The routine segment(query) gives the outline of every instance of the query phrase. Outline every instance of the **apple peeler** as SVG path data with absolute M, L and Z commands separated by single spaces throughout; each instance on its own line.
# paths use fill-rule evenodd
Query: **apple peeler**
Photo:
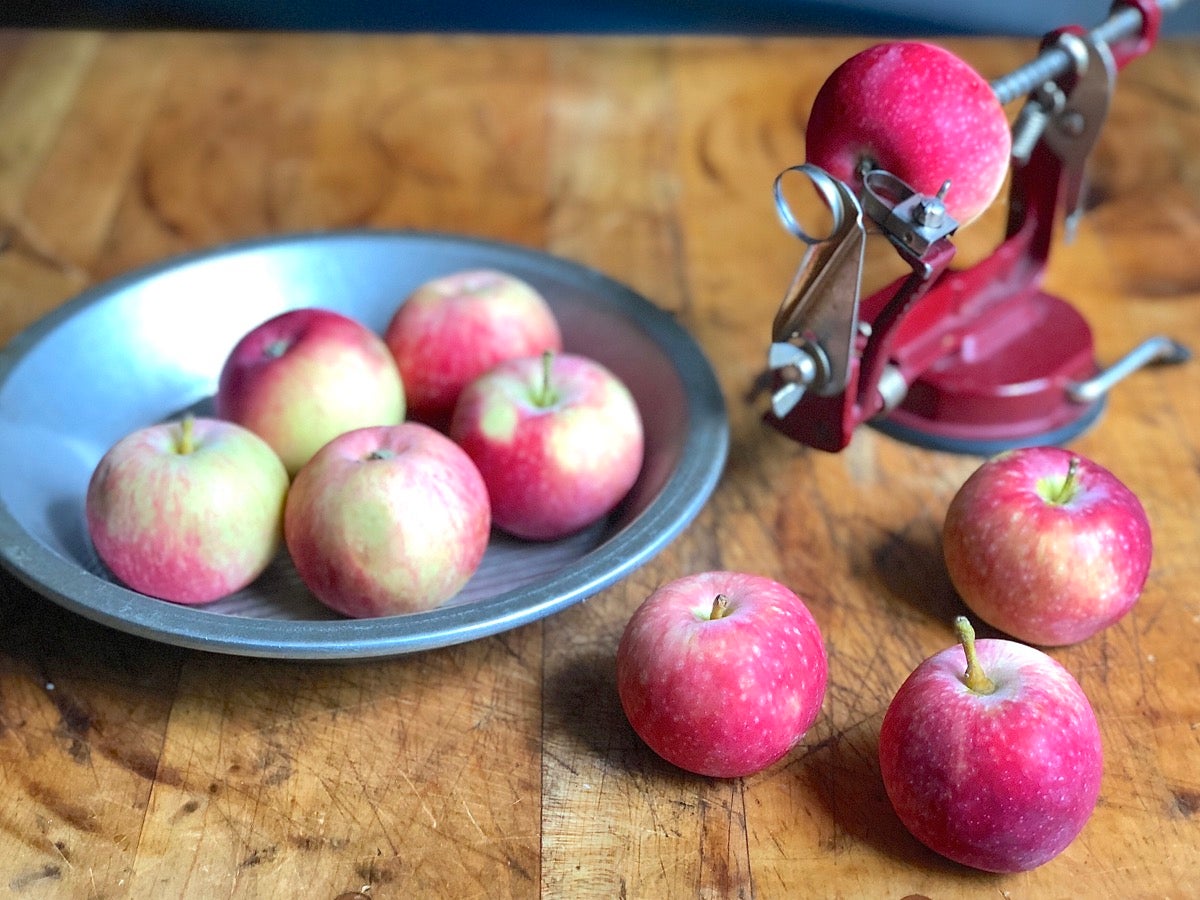
M 774 183 L 774 201 L 783 226 L 805 245 L 804 256 L 774 318 L 768 360 L 772 402 L 764 420 L 790 438 L 831 453 L 846 448 L 856 428 L 864 422 L 902 441 L 943 451 L 984 455 L 1019 446 L 1067 443 L 1098 420 L 1110 388 L 1143 366 L 1188 360 L 1191 351 L 1170 337 L 1152 336 L 1106 368 L 1097 363 L 1091 327 L 1070 303 L 1041 289 L 1060 214 L 1064 239 L 1071 240 L 1083 210 L 1086 162 L 1106 116 L 1119 69 L 1154 46 L 1164 8 L 1179 6 L 1182 0 L 1117 0 L 1107 20 L 1089 32 L 1072 25 L 1046 34 L 1033 61 L 990 84 L 1002 104 L 1026 98 L 1014 121 L 1008 219 L 1003 239 L 988 257 L 964 269 L 951 268 L 957 223 L 942 204 L 949 182 L 935 196 L 920 193 L 880 168 L 863 173 L 861 192 L 807 162 L 782 171 Z M 873 294 L 861 296 L 867 237 L 882 236 L 906 266 L 905 274 Z M 786 182 L 805 178 L 826 207 L 829 233 L 813 236 L 800 223 L 786 196 Z

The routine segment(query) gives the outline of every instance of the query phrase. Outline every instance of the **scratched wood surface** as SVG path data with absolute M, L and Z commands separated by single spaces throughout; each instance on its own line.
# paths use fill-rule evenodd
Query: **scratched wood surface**
M 1080 646 L 1053 651 L 1094 700 L 1107 761 L 1100 804 L 1082 836 L 1060 857 L 1032 873 L 1002 878 L 945 863 L 907 836 L 887 804 L 876 764 L 876 733 L 890 696 L 918 660 L 952 643 L 951 617 L 962 610 L 938 560 L 938 528 L 947 501 L 978 460 L 914 449 L 865 430 L 838 456 L 798 448 L 762 426 L 750 388 L 763 365 L 769 323 L 800 252 L 774 219 L 769 186 L 779 170 L 802 160 L 806 110 L 825 75 L 864 41 L 796 40 L 0 33 L 0 344 L 86 286 L 176 253 L 238 238 L 344 225 L 433 229 L 516 242 L 600 268 L 675 313 L 708 352 L 728 401 L 733 443 L 724 480 L 695 522 L 652 562 L 595 598 L 541 622 L 475 643 L 394 660 L 334 666 L 228 658 L 164 646 L 108 630 L 52 606 L 0 571 L 0 889 L 19 898 L 414 897 L 1191 897 L 1200 889 L 1200 653 L 1199 366 L 1142 372 L 1115 390 L 1101 423 L 1074 445 L 1116 471 L 1143 499 L 1154 526 L 1156 561 L 1140 605 L 1120 624 Z M 823 714 L 799 748 L 779 765 L 746 780 L 714 781 L 683 774 L 651 757 L 626 724 L 614 692 L 614 649 L 627 616 L 657 583 L 684 573 L 723 566 L 779 577 L 808 598 L 829 646 L 831 680 Z M 1092 210 L 1075 244 L 1055 248 L 1048 282 L 1084 308 L 1109 361 L 1152 332 L 1200 342 L 1200 46 L 1166 43 L 1125 71 L 1093 165 Z M 948 42 L 990 78 L 1031 58 L 1031 42 Z M 1004 203 L 959 235 L 960 260 L 984 255 L 995 241 Z

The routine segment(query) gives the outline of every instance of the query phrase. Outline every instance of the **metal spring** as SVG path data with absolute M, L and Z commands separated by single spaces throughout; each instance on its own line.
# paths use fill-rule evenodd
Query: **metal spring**
M 1056 79 L 1073 68 L 1074 61 L 1070 53 L 1060 46 L 1053 45 L 1046 48 L 1038 57 L 1010 73 L 991 81 L 991 87 L 1002 105 L 1026 95 L 1048 82 Z M 1096 42 L 1109 44 L 1137 34 L 1143 26 L 1142 12 L 1135 6 L 1125 6 L 1089 32 L 1089 38 Z M 1165 11 L 1177 8 L 1189 0 L 1161 0 L 1160 7 Z

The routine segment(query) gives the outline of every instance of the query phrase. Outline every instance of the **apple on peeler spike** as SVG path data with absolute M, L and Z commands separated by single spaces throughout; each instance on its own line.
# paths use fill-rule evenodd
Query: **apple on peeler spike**
M 832 72 L 815 96 L 806 128 L 806 159 L 861 193 L 864 174 L 874 170 L 885 170 L 921 194 L 942 199 L 947 212 L 962 226 L 974 220 L 994 201 L 1004 183 L 1011 157 L 1011 132 L 1003 106 L 988 83 L 971 66 L 943 47 L 918 41 L 892 41 L 874 45 L 850 57 Z

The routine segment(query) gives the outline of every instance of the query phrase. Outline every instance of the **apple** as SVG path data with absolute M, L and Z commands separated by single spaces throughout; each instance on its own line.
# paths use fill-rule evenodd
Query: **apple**
M 243 427 L 223 420 L 187 417 L 180 422 L 158 423 L 138 430 L 120 439 L 102 456 L 89 481 L 84 502 L 87 527 L 97 554 L 115 577 L 130 588 L 156 598 L 190 605 L 207 603 L 236 592 L 256 579 L 276 555 L 281 543 L 283 511 L 289 480 L 282 462 L 264 441 Z
M 1150 568 L 1152 548 L 1150 524 L 1136 495 L 1107 469 L 1077 453 L 1053 446 L 1009 450 L 983 463 L 961 486 L 948 506 L 942 533 L 943 553 L 951 581 L 969 609 L 982 620 L 1013 637 L 1038 645 L 1057 646 L 1080 642 L 1124 617 L 1140 596 Z
M 1099 728 L 1089 700 L 1070 673 L 1046 653 L 1019 642 L 994 639 L 977 640 L 966 617 L 956 619 L 960 643 L 925 659 L 902 684 L 885 711 L 879 737 L 879 760 L 886 793 L 904 826 L 928 848 L 961 864 L 991 872 L 1021 872 L 1040 866 L 1062 852 L 1083 829 L 1095 807 L 1101 786 L 1103 762 Z
M 558 323 L 545 298 L 528 283 L 506 272 L 489 269 L 459 271 L 427 281 L 410 294 L 394 313 L 383 335 L 397 362 L 408 393 L 409 417 L 443 428 L 463 387 L 501 360 L 561 350 L 562 339 Z
M 806 158 L 811 163 L 860 191 L 865 170 L 885 169 L 922 194 L 936 195 L 947 180 L 951 186 L 943 199 L 947 212 L 964 226 L 992 204 L 1003 184 L 1011 156 L 1011 133 L 1003 107 L 989 85 L 971 66 L 941 46 L 916 41 L 891 41 L 873 45 L 846 60 L 832 72 L 816 94 L 806 128 Z
M 346 616 L 360 618 L 417 612 L 437 607 L 457 594 L 481 564 L 490 534 L 490 512 L 486 488 L 472 461 L 456 444 L 426 425 L 413 423 L 368 427 L 344 433 L 321 448 L 293 479 L 284 514 L 285 543 L 301 579 L 320 601 Z
M 282 313 L 254 327 L 236 343 L 223 365 L 215 398 L 216 415 L 247 427 L 259 435 L 277 452 L 292 476 L 325 442 L 342 433 L 359 427 L 397 424 L 405 418 L 405 393 L 398 369 L 381 337 L 354 319 L 329 309 L 306 307 Z
M 654 752 L 674 765 L 697 774 L 723 778 L 754 774 L 784 757 L 799 742 L 821 711 L 827 680 L 827 659 L 819 627 L 802 599 L 785 585 L 763 576 L 727 571 L 713 571 L 684 576 L 659 587 L 642 602 L 626 625 L 617 651 L 617 677 L 620 702 L 633 729 Z
M 583 355 L 550 353 L 503 361 L 470 383 L 460 395 L 447 432 L 475 462 L 487 486 L 495 525 L 508 533 L 525 539 L 551 540 L 576 532 L 609 513 L 629 491 L 640 473 L 644 452 L 643 424 L 633 396 L 618 377 L 600 363 Z

